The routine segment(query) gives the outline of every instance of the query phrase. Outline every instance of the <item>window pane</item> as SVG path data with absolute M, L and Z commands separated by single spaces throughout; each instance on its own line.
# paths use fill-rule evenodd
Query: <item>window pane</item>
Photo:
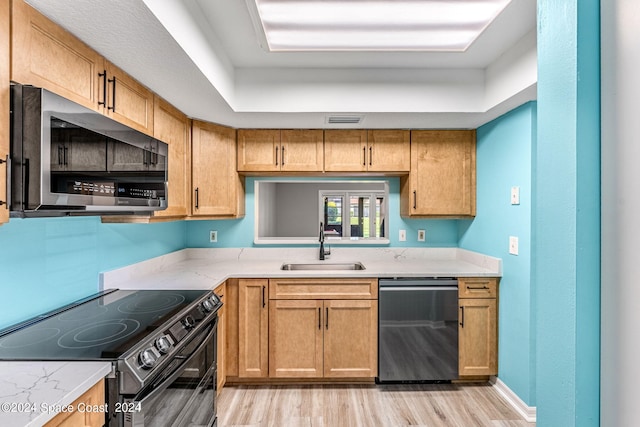
M 368 196 L 350 196 L 350 225 L 351 237 L 370 237 L 370 233 L 369 208 L 370 200 Z
M 375 202 L 376 203 L 375 210 L 375 219 L 374 217 L 375 225 L 375 237 L 379 238 L 384 237 L 384 229 L 385 215 L 383 210 L 384 208 L 384 197 L 376 197 Z
M 344 201 L 342 196 L 327 196 L 324 200 L 324 230 L 326 238 L 339 237 L 343 236 L 342 218 Z

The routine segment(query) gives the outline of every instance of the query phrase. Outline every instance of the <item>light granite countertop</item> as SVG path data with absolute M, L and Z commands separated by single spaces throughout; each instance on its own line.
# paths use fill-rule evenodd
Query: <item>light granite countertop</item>
M 333 247 L 331 256 L 325 261 L 318 261 L 318 249 L 310 247 L 297 248 L 186 249 L 100 274 L 100 289 L 212 289 L 229 278 L 326 277 L 497 277 L 502 275 L 501 259 L 456 248 L 351 248 Z M 54 417 L 60 408 L 70 404 L 111 371 L 111 364 L 107 362 L 0 362 L 0 425 L 15 426 L 39 426 Z M 284 263 L 324 263 L 362 262 L 366 270 L 356 271 L 329 270 L 283 271 L 279 268 Z
M 95 384 L 111 372 L 111 362 L 36 362 L 2 361 L 0 365 L 0 426 L 41 426 L 51 419 L 64 408 L 68 406 Z
M 293 277 L 300 278 L 329 277 L 372 277 L 376 278 L 391 277 L 497 277 L 502 275 L 501 260 L 478 253 L 455 248 L 333 248 L 331 256 L 325 261 L 318 261 L 318 248 L 299 248 L 185 249 L 115 270 L 102 273 L 100 279 L 101 289 L 211 289 L 229 278 L 270 278 Z M 361 262 L 366 270 L 311 270 L 281 271 L 282 263 L 342 263 Z

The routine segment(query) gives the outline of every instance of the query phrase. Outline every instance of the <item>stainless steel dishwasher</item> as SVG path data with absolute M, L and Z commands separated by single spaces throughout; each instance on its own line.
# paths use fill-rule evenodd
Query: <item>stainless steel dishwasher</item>
M 375 381 L 380 383 L 391 382 L 440 382 L 458 379 L 458 293 L 457 280 L 453 278 L 396 278 L 379 280 L 379 305 L 378 376 Z

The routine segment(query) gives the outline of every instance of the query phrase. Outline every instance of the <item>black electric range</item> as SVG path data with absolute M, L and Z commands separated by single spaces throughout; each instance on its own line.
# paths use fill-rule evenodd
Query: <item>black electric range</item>
M 181 370 L 188 372 L 194 371 L 185 363 L 207 365 L 199 376 L 207 376 L 206 382 L 212 386 L 211 375 L 215 376 L 215 349 L 217 313 L 222 304 L 217 295 L 211 291 L 193 290 L 112 290 L 98 294 L 0 332 L 0 360 L 79 361 L 112 361 L 113 370 L 107 383 L 107 400 L 111 407 L 116 402 L 121 402 L 152 393 L 161 382 Z M 120 421 L 107 425 L 127 425 L 120 415 Z

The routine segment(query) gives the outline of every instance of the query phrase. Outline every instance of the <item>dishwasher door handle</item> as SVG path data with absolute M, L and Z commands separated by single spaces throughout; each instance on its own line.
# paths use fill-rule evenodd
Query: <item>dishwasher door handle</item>
M 380 292 L 387 292 L 391 291 L 393 292 L 400 291 L 458 291 L 458 286 L 431 286 L 425 285 L 427 286 L 380 286 Z

